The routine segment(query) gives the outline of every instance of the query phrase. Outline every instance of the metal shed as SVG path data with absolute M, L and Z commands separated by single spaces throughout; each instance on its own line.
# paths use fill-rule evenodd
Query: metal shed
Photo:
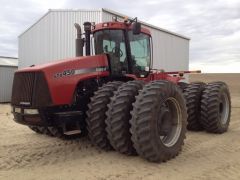
M 86 21 L 98 23 L 101 22 L 111 21 L 113 16 L 120 18 L 126 17 L 127 16 L 108 9 L 102 9 L 98 10 L 49 10 L 46 14 L 19 36 L 19 68 L 25 67 L 34 64 L 41 64 L 52 61 L 67 58 L 75 57 L 75 43 L 76 31 L 74 27 L 74 23 L 78 23 L 81 25 Z M 153 42 L 153 68 L 158 69 L 163 69 L 167 71 L 184 70 L 188 70 L 189 66 L 189 38 L 179 34 L 142 22 L 143 25 L 151 30 Z
M 6 57 L 0 56 L 0 103 L 6 102 L 10 102 L 11 100 L 12 87 L 14 72 L 17 70 L 18 66 L 18 59 L 16 58 L 10 57 Z

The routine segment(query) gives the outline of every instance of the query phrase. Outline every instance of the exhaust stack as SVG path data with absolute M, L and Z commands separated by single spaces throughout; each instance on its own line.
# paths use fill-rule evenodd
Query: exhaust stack
M 74 25 L 77 31 L 77 37 L 75 41 L 75 50 L 76 48 L 75 52 L 76 50 L 75 54 L 76 52 L 76 57 L 81 56 L 83 56 L 83 52 L 84 40 L 81 38 L 82 32 L 80 25 L 77 23 L 74 24 Z
M 89 56 L 90 54 L 90 42 L 91 28 L 91 23 L 89 22 L 84 22 L 83 26 L 84 24 L 85 37 L 85 41 L 86 45 L 85 48 L 86 52 L 86 56 Z

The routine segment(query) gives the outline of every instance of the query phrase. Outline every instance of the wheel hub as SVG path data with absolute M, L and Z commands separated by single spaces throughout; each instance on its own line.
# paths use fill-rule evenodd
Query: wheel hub
M 182 116 L 179 103 L 178 102 L 175 98 L 174 98 L 171 97 L 166 100 L 165 101 L 160 109 L 159 115 L 158 118 L 158 134 L 162 142 L 165 146 L 170 147 L 177 143 L 179 137 L 181 133 L 182 125 Z
M 171 132 L 171 126 L 172 116 L 170 111 L 169 108 L 164 106 L 164 107 L 161 108 L 161 112 L 159 116 L 158 126 L 159 128 L 158 127 L 159 131 L 159 134 L 163 136 L 167 135 L 169 132 L 170 130 Z

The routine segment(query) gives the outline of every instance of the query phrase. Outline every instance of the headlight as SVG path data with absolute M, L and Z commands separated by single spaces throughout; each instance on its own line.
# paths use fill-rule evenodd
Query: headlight
M 36 109 L 24 109 L 24 114 L 31 114 L 29 115 L 39 114 L 38 110 Z
M 14 108 L 14 112 L 17 113 L 21 113 L 21 108 Z

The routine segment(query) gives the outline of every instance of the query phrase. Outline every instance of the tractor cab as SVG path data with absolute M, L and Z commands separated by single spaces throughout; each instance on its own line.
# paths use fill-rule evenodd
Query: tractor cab
M 106 54 L 108 58 L 109 64 L 109 70 L 113 76 L 122 76 L 126 74 L 133 74 L 139 77 L 146 77 L 149 73 L 150 68 L 151 64 L 151 37 L 149 29 L 142 28 L 140 23 L 135 20 L 126 20 L 123 22 L 116 22 L 118 21 L 102 23 L 92 26 L 89 22 L 84 23 L 86 51 L 86 56 L 91 51 L 86 48 L 92 48 L 92 54 L 95 55 Z M 88 38 L 88 34 L 92 34 L 92 39 Z

